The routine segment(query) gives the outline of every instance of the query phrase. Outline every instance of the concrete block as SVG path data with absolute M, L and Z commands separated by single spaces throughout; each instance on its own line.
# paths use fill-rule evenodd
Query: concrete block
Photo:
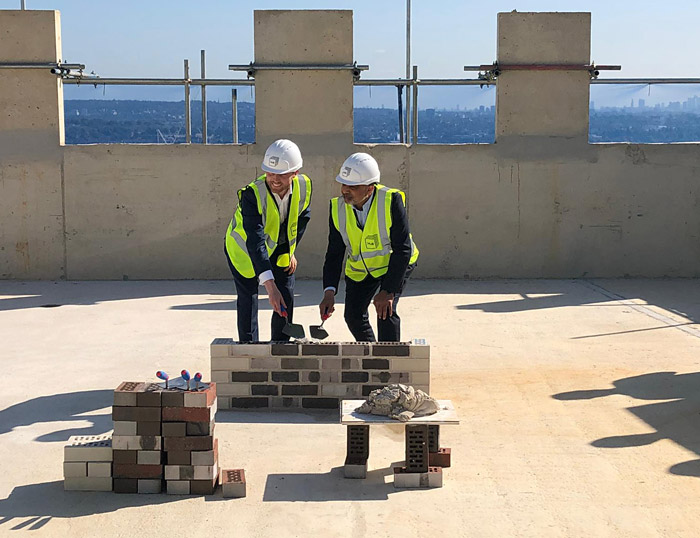
M 187 430 L 185 422 L 162 422 L 162 437 L 183 437 L 187 435 Z
M 113 436 L 112 443 L 114 448 L 120 450 L 161 450 L 162 444 L 162 438 L 159 436 L 140 436 Z
M 113 421 L 113 435 L 121 436 L 122 435 L 137 435 L 137 422 L 133 421 Z
M 451 466 L 451 449 L 446 447 L 442 447 L 436 452 L 429 452 L 429 466 L 436 467 L 447 468 Z
M 218 439 L 214 439 L 214 446 L 212 450 L 204 451 L 197 451 L 191 452 L 191 465 L 196 466 L 210 466 L 215 464 L 218 460 Z
M 208 466 L 193 466 L 194 472 L 194 480 L 213 480 L 217 476 L 218 472 L 218 467 L 216 463 L 214 465 Z
M 421 338 L 416 339 L 412 340 L 410 348 L 410 357 L 417 359 L 430 359 L 430 346 L 428 340 Z
M 406 472 L 406 467 L 394 467 L 394 484 L 395 488 L 437 488 L 442 487 L 443 483 L 442 476 L 442 468 L 438 467 L 429 467 L 427 472 Z
M 160 465 L 162 462 L 162 452 L 157 450 L 150 451 L 148 450 L 137 451 L 137 464 L 142 465 Z
M 190 482 L 186 480 L 166 480 L 166 494 L 185 495 L 190 495 Z
M 410 372 L 410 384 L 414 386 L 417 385 L 430 385 L 430 374 L 427 372 Z
M 212 357 L 210 366 L 212 371 L 216 370 L 221 371 L 246 370 L 250 368 L 250 358 L 246 357 Z
M 113 466 L 112 473 L 114 478 L 150 479 L 161 478 L 163 477 L 163 465 L 150 465 L 128 464 L 114 464 Z
M 137 479 L 137 492 L 140 494 L 156 494 L 161 493 L 162 489 L 162 480 L 158 479 Z
M 210 383 L 209 387 L 202 391 L 189 391 L 184 393 L 184 407 L 209 407 L 215 402 L 217 393 L 216 388 L 216 383 Z
M 115 406 L 137 406 L 137 393 L 142 390 L 145 384 L 140 382 L 122 382 L 115 390 L 113 404 Z
M 87 477 L 112 478 L 112 462 L 87 462 Z
M 138 493 L 138 479 L 126 478 L 119 479 L 115 478 L 113 481 L 113 489 L 115 493 Z
M 246 486 L 245 471 L 242 469 L 222 469 L 220 479 L 223 497 L 228 498 L 241 498 L 246 496 Z
M 63 462 L 63 474 L 65 478 L 78 478 L 87 477 L 87 462 Z
M 157 422 L 137 422 L 137 430 L 136 434 L 142 436 L 161 436 L 161 422 L 159 421 Z
M 211 381 L 217 383 L 227 383 L 231 382 L 230 371 L 224 370 L 216 370 L 211 372 Z
M 112 461 L 112 453 L 113 443 L 111 434 L 96 436 L 70 436 L 68 443 L 64 448 L 64 461 L 69 462 L 83 462 L 96 461 L 103 462 Z
M 64 491 L 112 491 L 112 477 L 68 477 L 64 479 Z
M 274 370 L 280 368 L 280 357 L 258 357 L 256 358 L 251 358 L 250 365 L 250 369 L 259 369 Z
M 164 447 L 166 451 L 197 451 L 201 450 L 204 451 L 213 449 L 213 436 L 200 436 L 198 437 L 170 437 L 164 439 Z
M 250 396 L 250 383 L 229 383 L 227 384 L 218 384 L 218 396 Z
M 350 463 L 346 460 L 344 467 L 344 474 L 345 478 L 356 479 L 365 479 L 367 474 L 367 463 Z

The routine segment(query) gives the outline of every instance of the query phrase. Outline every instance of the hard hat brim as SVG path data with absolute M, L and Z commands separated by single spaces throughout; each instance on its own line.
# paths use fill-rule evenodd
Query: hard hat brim
M 336 176 L 336 181 L 342 184 L 350 186 L 367 185 L 376 184 L 374 183 L 379 183 L 380 179 L 379 177 L 375 177 L 361 182 L 357 182 L 342 178 L 340 175 Z
M 293 167 L 288 169 L 285 171 L 280 171 L 275 169 L 268 166 L 264 163 L 262 163 L 261 168 L 264 172 L 278 174 L 285 174 L 290 172 L 297 171 L 301 169 L 301 164 L 297 167 Z

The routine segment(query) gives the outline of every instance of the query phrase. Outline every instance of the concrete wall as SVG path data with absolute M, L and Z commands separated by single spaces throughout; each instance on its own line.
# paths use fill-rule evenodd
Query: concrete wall
M 352 78 L 349 72 L 283 70 L 259 72 L 256 78 L 257 144 L 245 146 L 182 146 L 118 145 L 63 146 L 61 85 L 47 72 L 0 69 L 0 277 L 15 279 L 229 278 L 222 252 L 223 235 L 235 207 L 235 191 L 260 173 L 259 165 L 267 143 L 282 136 L 298 141 L 304 156 L 304 171 L 314 179 L 312 222 L 298 251 L 300 276 L 319 277 L 327 233 L 328 199 L 339 191 L 334 178 L 343 159 L 354 151 L 369 151 L 380 161 L 384 183 L 404 189 L 408 194 L 411 228 L 421 252 L 417 276 L 434 278 L 648 276 L 698 276 L 700 264 L 700 144 L 641 145 L 588 145 L 588 74 L 580 71 L 506 71 L 498 78 L 496 143 L 491 145 L 352 145 Z M 352 14 L 348 11 L 255 12 L 256 63 L 348 63 L 352 61 Z M 500 63 L 589 63 L 590 15 L 586 13 L 498 14 L 498 51 Z M 61 55 L 57 12 L 0 11 L 0 62 L 54 61 Z M 53 30 L 33 31 L 40 23 Z

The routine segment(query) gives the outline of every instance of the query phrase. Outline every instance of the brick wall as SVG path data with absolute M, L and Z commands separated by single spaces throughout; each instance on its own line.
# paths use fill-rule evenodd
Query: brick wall
M 425 339 L 416 339 L 411 342 L 391 343 L 354 343 L 330 342 L 302 344 L 292 343 L 239 343 L 231 339 L 217 338 L 211 343 L 211 381 L 217 383 L 218 409 L 265 408 L 338 408 L 340 400 L 365 398 L 372 390 L 394 383 L 407 384 L 430 393 L 430 347 Z

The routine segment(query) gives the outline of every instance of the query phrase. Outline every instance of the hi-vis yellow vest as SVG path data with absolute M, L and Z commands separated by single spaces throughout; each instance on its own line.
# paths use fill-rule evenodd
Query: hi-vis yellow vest
M 252 278 L 256 276 L 255 271 L 246 244 L 247 235 L 243 226 L 243 221 L 240 204 L 241 196 L 246 189 L 252 189 L 256 198 L 258 211 L 262 218 L 266 248 L 269 256 L 273 253 L 278 244 L 280 224 L 280 217 L 276 202 L 265 184 L 266 175 L 264 174 L 238 192 L 239 203 L 233 218 L 230 223 L 226 235 L 226 249 L 232 264 L 240 274 L 246 278 Z M 289 254 L 280 255 L 277 260 L 277 265 L 281 267 L 289 267 L 290 257 L 294 254 L 297 241 L 297 229 L 299 215 L 309 206 L 311 198 L 311 180 L 305 174 L 299 174 L 292 179 L 291 198 L 289 203 L 287 236 L 289 244 Z
M 345 244 L 347 257 L 345 269 L 345 275 L 355 281 L 361 281 L 369 274 L 376 278 L 387 273 L 391 252 L 390 230 L 392 224 L 391 211 L 392 193 L 399 192 L 405 206 L 405 193 L 396 189 L 392 189 L 377 184 L 364 229 L 359 229 L 352 205 L 345 203 L 342 197 L 332 198 L 331 207 L 333 224 L 341 235 Z M 411 237 L 411 255 L 409 263 L 414 263 L 420 254 Z

